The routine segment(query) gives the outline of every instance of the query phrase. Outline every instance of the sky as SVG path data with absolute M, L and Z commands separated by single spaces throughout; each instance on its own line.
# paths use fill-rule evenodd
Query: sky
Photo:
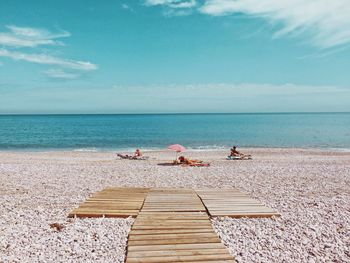
M 113 113 L 210 113 L 271 112 L 350 112 L 350 1 L 346 0 L 178 0 L 77 0 L 73 1 L 35 0 L 30 1 L 10 0 L 0 0 L 0 114 Z

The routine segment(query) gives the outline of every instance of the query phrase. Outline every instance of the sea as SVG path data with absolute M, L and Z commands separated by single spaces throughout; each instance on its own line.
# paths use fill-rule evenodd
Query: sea
M 350 151 L 350 113 L 278 113 L 256 114 L 127 114 L 103 115 L 0 115 L 0 150 L 38 151 L 59 150 L 86 151 L 127 151 L 139 148 L 146 150 L 153 150 L 166 149 L 169 144 L 181 144 L 190 149 L 199 150 L 225 149 L 234 145 L 241 147 L 279 147 L 324 148 L 334 149 L 342 151 Z

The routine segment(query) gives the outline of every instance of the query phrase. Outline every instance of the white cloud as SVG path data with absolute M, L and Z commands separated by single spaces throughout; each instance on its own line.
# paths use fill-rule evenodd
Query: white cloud
M 198 10 L 205 14 L 217 16 L 242 13 L 248 15 L 265 19 L 270 22 L 278 24 L 282 24 L 282 29 L 276 32 L 275 37 L 290 35 L 307 35 L 311 38 L 312 44 L 322 48 L 329 48 L 350 43 L 350 0 L 289 0 L 287 1 L 279 0 L 206 0 L 203 5 Z
M 79 74 L 64 71 L 63 69 L 67 69 L 81 71 L 89 71 L 96 70 L 98 66 L 90 62 L 61 58 L 47 54 L 42 54 L 37 51 L 41 46 L 46 45 L 55 46 L 59 45 L 60 46 L 65 45 L 57 39 L 69 37 L 72 35 L 69 32 L 61 30 L 57 32 L 52 32 L 45 29 L 29 27 L 20 27 L 13 25 L 9 25 L 5 27 L 9 30 L 6 32 L 0 32 L 0 47 L 5 46 L 0 49 L 0 57 L 6 57 L 18 61 L 23 61 L 40 64 L 57 66 L 61 68 L 56 69 L 52 69 L 45 72 L 48 76 L 53 78 L 70 79 L 78 78 Z M 17 51 L 26 48 L 26 52 Z
M 14 60 L 20 60 L 39 64 L 43 64 L 60 66 L 60 67 L 73 69 L 78 70 L 87 71 L 96 70 L 98 67 L 94 64 L 90 62 L 72 60 L 64 59 L 44 54 L 31 54 L 14 51 L 12 51 L 2 48 L 4 49 L 0 49 L 0 57 L 6 57 L 10 58 Z
M 350 44 L 350 0 L 251 0 L 205 0 L 201 1 L 191 0 L 145 0 L 146 6 L 154 6 L 161 5 L 169 9 L 164 15 L 175 14 L 177 9 L 188 11 L 183 14 L 189 14 L 194 10 L 204 14 L 215 16 L 221 16 L 235 14 L 244 14 L 253 17 L 258 17 L 264 19 L 279 28 L 274 34 L 274 37 L 289 36 L 302 36 L 311 41 L 311 44 L 320 48 L 331 48 L 337 46 Z
M 130 6 L 126 4 L 123 4 L 120 6 L 124 9 L 130 9 Z
M 145 3 L 146 5 L 150 6 L 163 5 L 168 7 L 177 9 L 188 8 L 192 8 L 196 6 L 197 4 L 196 0 L 146 0 Z
M 61 38 L 69 37 L 70 33 L 66 31 L 61 31 L 57 33 L 53 33 L 47 30 L 28 27 L 20 27 L 12 25 L 7 26 L 8 32 L 0 32 L 0 45 L 19 48 L 20 47 L 35 47 L 43 45 L 62 45 L 62 42 L 55 40 Z
M 75 79 L 79 77 L 81 75 L 75 73 L 67 72 L 61 69 L 50 69 L 46 71 L 45 70 L 45 74 L 51 78 L 62 79 Z

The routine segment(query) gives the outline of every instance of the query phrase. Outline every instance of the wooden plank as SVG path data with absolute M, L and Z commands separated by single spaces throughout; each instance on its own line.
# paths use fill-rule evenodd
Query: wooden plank
M 222 213 L 213 214 L 213 216 L 220 217 L 226 217 L 224 216 L 235 218 L 240 218 L 244 217 L 251 218 L 258 218 L 271 217 L 275 216 L 278 217 L 281 215 L 277 213 L 243 213 L 229 213 L 229 212 L 224 214 Z
M 170 226 L 157 226 L 151 225 L 153 226 L 136 226 L 132 229 L 139 230 L 150 230 L 152 229 L 157 230 L 174 229 L 210 229 L 210 227 L 208 226 L 199 226 L 195 225 L 181 226 L 174 226 L 176 225 Z
M 172 234 L 167 233 L 165 234 L 160 234 L 144 235 L 134 234 L 132 231 L 129 237 L 129 241 L 140 240 L 168 240 L 177 239 L 196 238 L 218 238 L 218 236 L 212 231 L 213 232 L 203 233 L 186 233 L 178 234 L 180 233 Z
M 140 219 L 138 218 L 137 222 L 134 223 L 137 225 L 149 225 L 168 224 L 172 224 L 191 223 L 208 223 L 208 219 L 207 218 L 203 219 L 181 219 L 160 219 L 150 220 L 152 219 L 143 220 L 145 219 Z
M 203 261 L 204 260 L 198 261 L 186 261 L 186 263 L 238 263 L 233 259 L 229 259 L 231 260 L 211 260 L 209 261 L 205 260 Z
M 221 243 L 198 243 L 196 244 L 182 244 L 162 245 L 154 245 L 134 246 L 130 246 L 128 247 L 128 251 L 152 251 L 173 250 L 180 250 L 209 249 L 214 249 L 227 248 Z
M 140 258 L 149 257 L 169 256 L 173 256 L 194 255 L 208 255 L 227 254 L 227 251 L 228 252 L 226 248 L 223 248 L 219 249 L 205 249 L 190 250 L 192 249 L 184 250 L 171 250 L 151 251 L 130 251 L 128 254 L 128 258 L 137 258 L 142 257 Z
M 197 225 L 194 224 L 190 225 L 157 225 L 159 226 L 151 225 L 137 225 L 132 229 L 136 230 L 170 230 L 181 229 L 179 230 L 188 229 L 211 229 L 211 226 L 209 225 Z
M 122 213 L 110 213 L 106 214 L 90 212 L 78 212 L 76 213 L 71 213 L 67 216 L 70 218 L 78 217 L 79 218 L 96 218 L 100 217 L 115 218 L 120 218 L 135 217 L 138 215 L 129 213 L 128 214 Z
M 193 233 L 212 233 L 213 230 L 210 228 L 206 228 L 202 229 L 168 229 L 154 230 L 156 229 L 148 230 L 133 230 L 130 235 L 145 235 L 164 234 L 174 234 Z
M 132 205 L 114 204 L 93 204 L 85 203 L 80 205 L 79 209 L 84 209 L 82 208 L 90 209 L 88 208 L 102 209 L 123 210 L 135 210 L 139 211 L 139 209 L 143 206 L 141 205 Z
M 232 260 L 232 256 L 228 254 L 219 254 L 215 255 L 197 255 L 177 256 L 170 256 L 156 257 L 136 258 L 130 258 L 128 257 L 126 261 L 128 263 L 154 263 L 173 262 L 188 262 L 189 260 L 196 261 L 211 260 L 215 260 L 214 263 L 217 260 Z
M 154 225 L 158 226 L 167 225 L 178 225 L 176 226 L 185 225 L 202 225 L 200 226 L 206 225 L 204 226 L 209 225 L 211 226 L 211 222 L 207 219 L 208 220 L 181 220 L 183 221 L 177 220 L 165 220 L 147 221 L 141 221 L 137 220 L 135 221 L 134 226 L 141 226 L 139 225 L 148 226 L 146 225 L 150 226 Z
M 237 208 L 236 209 L 228 207 L 227 209 L 220 208 L 212 209 L 209 211 L 218 212 L 236 212 L 234 213 L 243 212 L 262 212 L 273 213 L 274 211 L 275 210 L 264 208 L 251 208 L 247 207 Z
M 136 200 L 119 199 L 90 199 L 92 198 L 85 200 L 85 203 L 102 203 L 119 204 L 139 204 L 141 203 L 139 202 L 144 200 L 140 200 L 134 201 Z
M 136 245 L 153 245 L 172 244 L 187 244 L 206 243 L 214 243 L 221 242 L 219 238 L 217 236 L 215 237 L 209 237 L 203 238 L 205 237 L 197 238 L 189 238 L 189 237 L 181 239 L 174 239 L 146 240 L 130 240 L 128 243 L 129 246 Z
M 95 211 L 101 213 L 138 213 L 138 210 L 136 209 L 129 210 L 125 209 L 107 209 L 89 208 L 78 208 L 74 210 L 73 209 L 73 213 L 80 212 L 93 212 Z
M 193 220 L 197 219 L 200 220 L 204 220 L 208 219 L 208 216 L 206 215 L 197 215 L 193 214 L 185 215 L 178 215 L 178 216 L 171 214 L 165 214 L 164 212 L 164 215 L 158 214 L 144 214 L 141 212 L 140 211 L 138 219 L 141 220 Z
M 145 208 L 144 211 L 151 212 L 157 212 L 161 211 L 170 212 L 175 211 L 173 212 L 180 211 L 178 212 L 185 211 L 191 212 L 201 211 L 205 211 L 205 208 L 198 208 L 198 209 L 190 207 L 191 208 L 170 208 L 165 207 L 165 208 L 161 209 L 163 208 L 157 208 L 159 209 L 155 208 Z

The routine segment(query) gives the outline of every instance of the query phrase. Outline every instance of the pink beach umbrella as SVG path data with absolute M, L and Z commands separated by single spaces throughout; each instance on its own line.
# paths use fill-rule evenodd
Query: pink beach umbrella
M 178 153 L 186 151 L 186 148 L 183 146 L 179 144 L 174 144 L 169 146 L 168 145 L 168 149 L 172 150 Z M 176 154 L 176 159 L 174 160 L 177 160 L 177 156 Z
M 183 152 L 186 151 L 186 148 L 183 146 L 179 144 L 174 144 L 169 146 L 168 145 L 168 149 L 175 151 L 179 153 L 179 152 Z

